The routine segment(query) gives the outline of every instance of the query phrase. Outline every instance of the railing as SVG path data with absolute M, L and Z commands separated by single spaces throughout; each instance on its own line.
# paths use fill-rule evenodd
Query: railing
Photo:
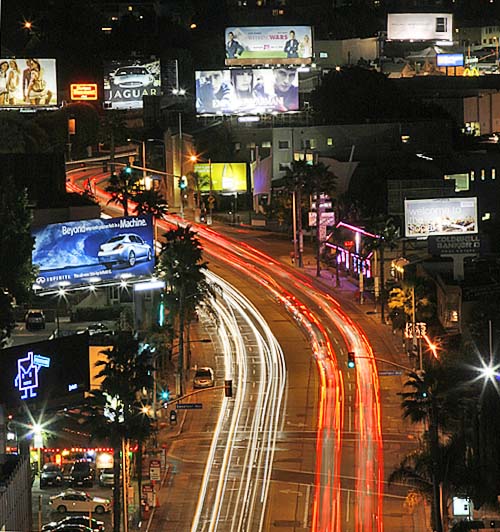
M 18 457 L 18 462 L 7 479 L 5 485 L 0 493 L 0 530 L 13 530 L 17 531 L 28 532 L 32 530 L 31 474 L 29 460 L 28 456 Z

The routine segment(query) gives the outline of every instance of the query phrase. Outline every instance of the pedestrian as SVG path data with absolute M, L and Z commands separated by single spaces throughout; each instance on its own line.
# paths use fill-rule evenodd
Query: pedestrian
M 291 251 L 290 254 L 291 263 L 294 264 L 295 262 L 295 255 L 294 251 Z

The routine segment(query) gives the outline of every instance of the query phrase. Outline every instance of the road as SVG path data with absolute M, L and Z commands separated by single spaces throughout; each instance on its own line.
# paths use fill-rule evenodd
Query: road
M 205 226 L 195 226 L 210 261 L 210 268 L 236 286 L 252 300 L 257 299 L 262 305 L 257 305 L 268 324 L 273 324 L 273 331 L 283 349 L 290 376 L 295 367 L 308 367 L 307 380 L 298 387 L 303 402 L 291 405 L 288 401 L 284 417 L 297 431 L 284 431 L 277 438 L 286 442 L 286 448 L 275 452 L 268 506 L 262 522 L 265 530 L 275 527 L 285 530 L 305 529 L 327 531 L 376 531 L 401 529 L 387 527 L 384 509 L 384 463 L 380 385 L 372 347 L 363 331 L 343 310 L 340 304 L 318 284 L 300 272 L 287 266 L 242 241 L 240 231 L 233 241 Z M 301 451 L 295 458 L 295 468 L 279 468 L 280 460 L 301 445 Z M 357 362 L 355 371 L 346 369 L 346 354 L 349 350 L 356 352 Z M 315 383 L 310 370 L 313 361 L 317 368 L 317 391 L 308 386 Z M 286 345 L 290 335 L 296 336 L 298 349 Z M 157 225 L 165 231 L 171 225 L 163 222 Z M 272 321 L 280 313 L 280 325 L 276 326 Z M 297 326 L 302 332 L 302 339 L 298 341 Z M 169 223 L 178 223 L 179 219 L 171 217 Z M 293 388 L 288 382 L 287 398 Z M 283 318 L 283 311 L 293 320 Z M 316 438 L 310 438 L 313 429 Z M 305 338 L 309 346 L 304 349 Z M 296 416 L 303 416 L 299 423 Z

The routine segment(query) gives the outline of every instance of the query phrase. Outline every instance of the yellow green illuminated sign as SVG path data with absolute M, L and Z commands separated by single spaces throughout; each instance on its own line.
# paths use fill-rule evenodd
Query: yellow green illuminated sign
M 247 172 L 246 163 L 198 163 L 194 165 L 194 170 L 198 175 L 199 185 L 201 192 L 208 192 L 212 191 L 219 192 L 234 192 L 247 191 Z

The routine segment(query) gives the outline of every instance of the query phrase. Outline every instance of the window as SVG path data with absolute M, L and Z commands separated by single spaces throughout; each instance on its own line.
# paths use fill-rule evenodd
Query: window
M 491 219 L 491 213 L 487 212 L 486 211 L 482 217 L 482 221 L 486 221 Z
M 236 142 L 235 144 L 234 142 L 234 150 L 236 151 L 240 151 L 241 149 L 241 144 L 240 142 Z
M 470 173 L 470 180 L 473 181 L 475 180 L 475 174 L 474 170 L 471 170 Z
M 447 30 L 447 19 L 444 17 L 437 17 L 436 20 L 436 32 L 439 33 L 445 33 Z
M 321 52 L 320 50 L 319 55 L 319 57 L 322 58 L 328 58 L 328 52 Z
M 485 180 L 485 170 L 483 169 L 481 169 L 481 180 L 485 181 L 483 180 Z
M 279 139 L 278 144 L 279 149 L 288 149 L 289 147 L 289 141 L 287 140 L 280 140 Z
M 311 140 L 309 139 L 301 139 L 301 148 L 304 149 L 310 149 L 311 147 Z
M 327 146 L 332 146 L 334 145 L 333 140 L 333 138 L 329 137 L 327 139 Z
M 262 148 L 271 148 L 271 141 L 263 141 L 262 144 Z
M 248 143 L 246 146 L 247 149 L 254 149 L 256 146 L 255 142 L 250 142 L 252 143 Z
M 497 169 L 493 168 L 491 170 L 491 179 L 494 180 L 496 179 L 496 170 Z
M 279 163 L 279 171 L 285 171 L 290 168 L 290 167 L 289 163 Z

